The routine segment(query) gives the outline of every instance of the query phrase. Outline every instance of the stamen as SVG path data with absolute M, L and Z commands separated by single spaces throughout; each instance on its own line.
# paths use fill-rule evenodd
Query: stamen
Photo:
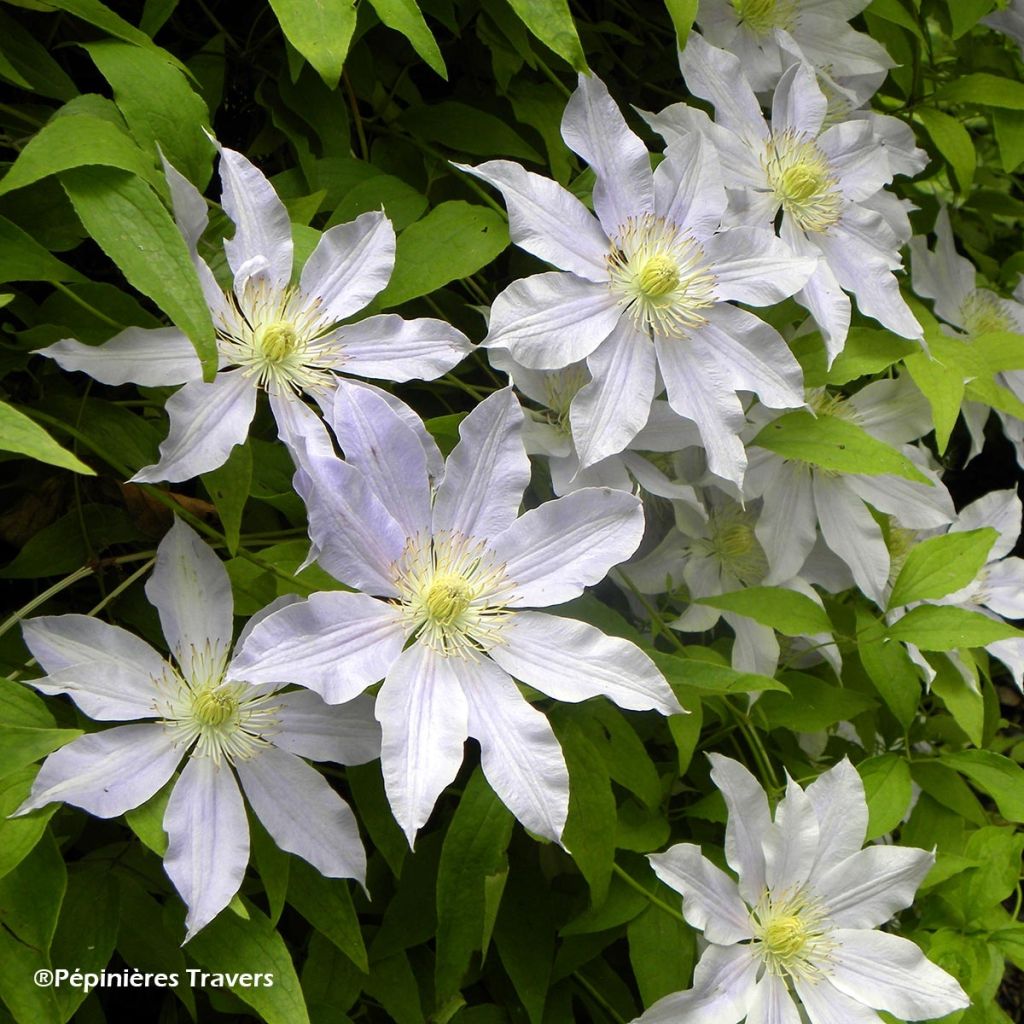
M 961 319 L 968 334 L 973 338 L 986 333 L 1004 331 L 1016 331 L 1016 326 L 1003 307 L 1002 300 L 996 295 L 986 290 L 978 289 L 969 294 L 961 305 Z
M 768 141 L 762 163 L 770 185 L 784 211 L 805 231 L 823 232 L 840 220 L 842 210 L 842 196 L 828 160 L 815 142 L 787 131 L 773 136 Z
M 722 568 L 740 582 L 750 586 L 757 585 L 768 573 L 767 558 L 754 531 L 756 518 L 754 513 L 741 507 L 738 503 L 732 502 L 712 510 L 707 521 L 708 537 L 694 544 L 695 549 L 717 560 Z
M 767 35 L 777 28 L 788 30 L 792 28 L 797 10 L 797 0 L 731 0 L 739 21 L 757 35 Z
M 751 923 L 755 938 L 753 946 L 770 973 L 808 980 L 818 980 L 831 972 L 831 956 L 836 944 L 831 938 L 828 919 L 823 906 L 803 888 L 794 891 L 773 894 L 766 891 L 751 912 Z

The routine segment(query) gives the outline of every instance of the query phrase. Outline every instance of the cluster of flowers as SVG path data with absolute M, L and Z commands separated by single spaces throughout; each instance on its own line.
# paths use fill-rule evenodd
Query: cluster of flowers
M 493 301 L 484 347 L 530 407 L 509 387 L 491 394 L 466 417 L 447 461 L 416 414 L 386 390 L 348 376 L 395 382 L 438 378 L 471 351 L 467 338 L 443 321 L 380 315 L 349 323 L 388 283 L 395 257 L 394 230 L 381 212 L 326 230 L 295 283 L 289 216 L 270 184 L 241 154 L 221 148 L 222 205 L 237 229 L 225 247 L 233 288 L 223 291 L 197 248 L 207 224 L 205 199 L 174 167 L 164 164 L 173 204 L 218 331 L 220 371 L 207 383 L 189 340 L 177 329 L 128 329 L 100 347 L 62 340 L 42 354 L 107 384 L 183 385 L 166 403 L 171 427 L 157 463 L 136 474 L 136 481 L 182 481 L 220 466 L 246 435 L 262 390 L 296 466 L 294 485 L 307 506 L 312 559 L 348 589 L 279 600 L 251 619 L 232 648 L 232 593 L 223 563 L 180 521 L 162 541 L 148 590 L 175 662 L 124 630 L 78 614 L 36 618 L 24 624 L 25 641 L 48 675 L 32 683 L 43 694 L 67 694 L 96 721 L 137 722 L 87 734 L 48 757 L 20 814 L 60 799 L 107 818 L 143 804 L 178 774 L 165 812 L 166 871 L 187 905 L 188 938 L 212 920 L 238 891 L 250 852 L 243 794 L 277 843 L 331 876 L 363 879 L 366 859 L 351 810 L 306 759 L 354 765 L 379 757 L 390 806 L 411 843 L 460 767 L 467 735 L 478 739 L 486 780 L 531 833 L 561 842 L 570 799 L 566 763 L 547 718 L 523 697 L 516 680 L 562 702 L 604 695 L 627 710 L 685 711 L 651 659 L 635 645 L 575 619 L 534 610 L 564 603 L 610 575 L 642 594 L 684 589 L 690 601 L 758 584 L 788 587 L 814 600 L 853 586 L 884 608 L 898 561 L 918 538 L 994 524 L 1001 534 L 975 583 L 941 600 L 996 616 L 1024 617 L 1024 561 L 1011 557 L 1022 510 L 1014 492 L 994 492 L 957 513 L 920 439 L 931 428 L 927 403 L 904 377 L 876 381 L 849 397 L 805 387 L 801 368 L 780 332 L 748 310 L 795 298 L 822 334 L 829 364 L 844 350 L 854 296 L 859 310 L 908 340 L 924 335 L 893 274 L 911 243 L 914 287 L 955 335 L 1024 329 L 1024 305 L 975 286 L 975 270 L 955 249 L 947 215 L 940 215 L 934 248 L 912 236 L 905 203 L 884 189 L 895 175 L 919 172 L 925 159 L 906 124 L 864 108 L 892 62 L 880 47 L 846 24 L 865 0 L 708 0 L 680 61 L 687 88 L 716 114 L 680 103 L 645 118 L 667 143 L 657 165 L 598 79 L 582 76 L 562 119 L 564 140 L 594 171 L 593 210 L 555 182 L 501 159 L 462 169 L 501 191 L 516 244 L 559 269 L 514 282 Z M 739 885 L 687 843 L 650 858 L 659 877 L 682 894 L 685 917 L 708 941 L 690 992 L 665 997 L 642 1021 L 796 1023 L 801 1005 L 812 1023 L 936 1017 L 967 1005 L 962 989 L 906 939 L 873 930 L 910 903 L 934 856 L 922 850 L 864 844 L 867 810 L 858 773 L 844 760 L 804 789 L 791 782 L 772 819 L 766 794 L 740 764 L 712 754 L 713 776 L 730 810 L 724 850 Z M 904 454 L 917 477 L 830 472 L 748 445 L 781 411 L 800 409 L 848 421 Z M 774 631 L 728 612 L 735 668 L 772 674 L 780 653 Z M 675 524 L 632 560 L 646 530 L 640 492 L 671 501 Z M 546 458 L 556 498 L 519 515 L 532 455 Z M 672 625 L 684 633 L 709 629 L 723 612 L 692 602 Z M 1022 680 L 1024 647 L 1010 639 L 989 648 Z M 988 408 L 964 407 L 977 446 Z M 823 634 L 806 639 L 838 668 L 837 651 Z M 1006 414 L 1003 427 L 1020 451 L 1024 425 Z M 1024 374 L 1006 374 L 1003 383 L 1024 400 Z

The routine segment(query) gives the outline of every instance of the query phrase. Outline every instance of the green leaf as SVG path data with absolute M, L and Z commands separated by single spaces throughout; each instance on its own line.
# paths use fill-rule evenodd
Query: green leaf
M 996 6 L 996 0 L 948 0 L 948 4 L 952 31 L 952 37 L 955 41 L 965 34 Z
M 912 609 L 904 616 L 888 628 L 887 634 L 890 639 L 912 643 L 925 651 L 948 651 L 963 647 L 978 647 L 1003 639 L 1024 638 L 1023 632 L 1001 621 L 990 618 L 982 613 L 950 606 L 923 605 Z
M 300 858 L 292 858 L 288 881 L 287 901 L 311 924 L 322 933 L 364 974 L 368 969 L 367 953 L 353 904 L 348 882 L 342 879 L 328 879 Z
M 781 587 L 752 587 L 747 589 L 709 597 L 697 599 L 695 603 L 708 605 L 748 617 L 787 636 L 802 636 L 833 632 L 833 626 L 823 608 L 804 594 Z
M 154 49 L 161 53 L 166 53 L 153 43 L 149 36 L 116 14 L 97 0 L 46 0 L 46 7 L 65 11 L 74 15 L 117 38 L 144 48 Z
M 48 822 L 60 805 L 53 803 L 26 816 L 14 818 L 8 817 L 27 799 L 38 769 L 34 766 L 20 769 L 0 778 L 0 879 L 12 871 L 34 848 L 44 833 Z
M 958 667 L 953 665 L 948 658 L 938 658 L 932 663 L 937 672 L 931 684 L 931 691 L 939 697 L 956 722 L 975 746 L 981 746 L 984 739 L 984 698 L 977 686 L 970 685 L 965 679 Z
M 999 535 L 993 527 L 970 531 L 953 532 L 923 541 L 911 549 L 894 584 L 888 605 L 890 609 L 916 601 L 941 598 L 966 586 L 973 581 L 986 562 L 988 554 Z
M 0 215 L 0 282 L 19 281 L 82 282 L 86 279 L 75 270 L 56 258 L 33 238 L 9 220 Z
M 511 836 L 514 818 L 491 789 L 481 771 L 477 768 L 467 783 L 444 840 L 438 868 L 436 896 L 437 922 L 435 976 L 436 1002 L 439 1006 L 458 991 L 474 951 L 484 955 L 491 928 L 485 921 L 485 887 L 487 879 L 500 875 L 502 887 L 507 870 L 506 850 Z
M 42 838 L 20 862 L 0 880 L 0 926 L 14 934 L 19 940 L 45 953 L 49 951 L 55 930 L 66 886 L 67 874 L 63 858 L 51 833 L 47 831 Z
M 155 794 L 141 805 L 127 811 L 124 816 L 127 824 L 146 847 L 162 858 L 166 852 L 169 839 L 163 827 L 163 820 L 172 790 L 177 780 L 175 775 Z
M 581 721 L 581 725 L 593 746 L 601 753 L 611 778 L 637 796 L 650 808 L 659 807 L 662 800 L 662 787 L 658 772 L 642 741 L 629 721 L 618 708 L 610 703 L 599 703 L 592 708 L 591 715 Z
M 349 1020 L 342 1015 L 354 1004 L 362 989 L 364 977 L 352 963 L 331 943 L 319 932 L 314 931 L 311 935 L 301 973 L 301 981 L 311 1020 L 315 1024 L 340 1024 Z
M 45 463 L 86 475 L 96 475 L 94 470 L 57 443 L 46 431 L 27 416 L 4 402 L 0 402 L 0 450 L 16 452 Z
M 1001 161 L 1002 171 L 1013 174 L 1024 160 L 1024 112 L 997 108 L 993 112 L 993 124 Z
M 349 49 L 356 22 L 355 0 L 270 0 L 271 6 L 287 39 L 318 73 L 331 90 L 337 87 Z
M 976 72 L 958 76 L 953 80 L 936 91 L 931 98 L 955 104 L 968 103 L 1015 110 L 1024 110 L 1024 83 L 985 72 Z M 923 113 L 923 109 L 919 109 L 918 114 Z
M 483 156 L 500 156 L 520 158 L 537 163 L 543 163 L 541 155 L 501 118 L 475 107 L 456 101 L 445 101 L 436 105 L 411 107 L 400 120 L 412 134 L 427 141 L 440 143 L 459 152 Z
M 816 732 L 840 721 L 847 721 L 877 705 L 872 699 L 854 690 L 833 686 L 816 677 L 797 672 L 788 672 L 782 677 L 789 690 L 789 694 L 765 693 L 753 708 L 754 713 L 763 715 L 769 728 L 780 727 L 799 732 Z
M 952 169 L 960 192 L 969 193 L 976 168 L 976 157 L 974 145 L 970 134 L 961 122 L 952 116 L 936 109 L 925 107 L 918 107 L 916 114 L 938 150 Z
M 50 54 L 35 34 L 4 13 L 0 11 L 0 38 L 4 43 L 4 57 L 14 73 L 27 82 L 27 87 L 44 96 L 61 102 L 74 98 L 78 91 L 73 82 Z
M 920 27 L 915 19 L 904 7 L 899 0 L 873 0 L 868 8 L 869 13 L 906 29 L 916 36 L 923 44 L 925 40 Z
M 928 480 L 909 459 L 888 445 L 878 440 L 853 423 L 828 415 L 815 416 L 807 410 L 798 410 L 783 415 L 763 428 L 751 443 L 772 451 L 786 458 L 809 463 L 828 470 L 869 475 L 891 474 L 927 484 Z
M 941 755 L 940 762 L 958 771 L 991 796 L 1003 817 L 1009 821 L 1024 822 L 1024 768 L 1008 758 L 987 750 L 968 750 Z
M 111 168 L 89 167 L 66 172 L 61 175 L 61 181 L 87 231 L 119 268 L 130 284 L 154 300 L 192 341 L 210 379 L 217 368 L 217 351 L 213 323 L 186 244 L 171 216 L 152 190 L 139 178 Z
M 5 929 L 0 928 L 0 997 L 17 1024 L 65 1024 L 65 1020 L 57 1005 L 55 989 L 51 986 L 43 988 L 35 984 L 33 979 L 36 971 L 50 969 L 50 960 L 43 952 L 20 941 Z
M 428 26 L 415 0 L 368 0 L 381 22 L 405 36 L 418 54 L 436 73 L 447 81 L 448 75 L 446 67 L 436 40 Z
M 697 14 L 699 0 L 665 0 L 666 7 L 675 29 L 677 47 L 680 51 L 684 49 L 691 29 Z
M 659 906 L 650 905 L 628 924 L 627 933 L 630 961 L 644 1005 L 648 1007 L 663 996 L 686 989 L 689 983 L 696 953 L 694 932 Z
M 921 351 L 919 345 L 887 331 L 858 327 L 854 327 L 849 330 L 844 347 L 833 363 L 827 374 L 827 382 L 834 385 L 843 385 L 862 376 L 880 373 L 904 357 Z
M 55 726 L 55 721 L 46 704 L 27 684 L 0 677 L 0 721 L 9 726 L 23 726 L 39 729 L 47 729 Z
M 569 7 L 568 0 L 508 0 L 509 4 L 534 36 L 579 72 L 586 72 L 589 68 Z
M 266 897 L 272 924 L 277 925 L 284 908 L 288 887 L 292 857 L 278 846 L 257 816 L 250 816 L 250 837 L 251 859 L 260 875 Z
M 858 656 L 871 681 L 893 714 L 903 727 L 907 728 L 913 720 L 921 696 L 921 683 L 917 669 L 904 646 L 885 641 L 885 624 L 875 619 L 864 609 L 858 607 L 856 615 Z
M 0 777 L 5 776 L 36 761 L 81 735 L 83 730 L 67 729 L 39 728 L 0 724 Z
M 298 977 L 285 942 L 264 914 L 251 904 L 244 902 L 249 918 L 244 919 L 230 910 L 223 912 L 189 941 L 187 951 L 209 972 L 235 976 L 233 985 L 230 977 L 225 979 L 227 988 L 256 1011 L 257 1016 L 267 1024 L 310 1024 Z M 269 975 L 273 984 L 239 985 L 237 975 Z
M 946 450 L 952 430 L 959 415 L 965 392 L 964 377 L 959 367 L 945 362 L 936 350 L 929 334 L 930 355 L 923 352 L 916 353 L 904 359 L 904 364 L 912 379 L 929 403 L 935 427 L 936 443 L 940 455 Z
M 391 307 L 432 292 L 450 282 L 469 276 L 488 264 L 509 245 L 507 222 L 500 215 L 486 207 L 457 200 L 442 203 L 421 220 L 410 225 L 398 236 L 395 269 L 389 285 L 376 301 L 381 308 Z M 438 259 L 438 253 L 444 253 L 444 259 Z
M 219 515 L 227 543 L 229 553 L 234 557 L 238 549 L 242 516 L 247 501 L 252 480 L 252 452 L 248 443 L 233 446 L 226 462 L 218 468 L 201 475 L 203 483 Z
M 909 766 L 903 758 L 895 754 L 885 754 L 864 760 L 856 767 L 863 781 L 869 813 L 869 819 L 866 840 L 875 839 L 891 831 L 899 825 L 908 811 L 912 795 L 912 783 Z

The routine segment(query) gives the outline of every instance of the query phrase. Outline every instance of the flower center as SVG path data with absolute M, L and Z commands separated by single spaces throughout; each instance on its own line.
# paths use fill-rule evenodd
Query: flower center
M 619 231 L 616 247 L 607 256 L 611 287 L 631 314 L 638 328 L 646 333 L 664 337 L 683 337 L 706 322 L 701 312 L 715 303 L 715 281 L 700 245 L 680 227 L 650 214 L 631 219 Z
M 769 921 L 762 932 L 762 939 L 768 956 L 781 960 L 791 959 L 798 955 L 807 943 L 808 932 L 803 921 L 795 915 L 785 915 Z
M 576 363 L 562 369 L 545 373 L 544 382 L 545 401 L 549 412 L 545 418 L 564 435 L 569 435 L 571 431 L 569 419 L 572 400 L 578 392 L 590 380 L 584 363 Z
M 794 976 L 804 979 L 817 980 L 830 971 L 830 957 L 834 944 L 830 937 L 827 916 L 819 902 L 802 889 L 776 896 L 766 892 L 751 913 L 751 923 L 755 938 L 755 947 L 768 971 L 774 974 Z
M 238 707 L 237 702 L 229 693 L 207 690 L 195 695 L 192 705 L 192 711 L 195 718 L 203 727 L 217 727 L 222 726 L 234 716 Z
M 299 340 L 296 330 L 291 324 L 284 322 L 274 322 L 256 331 L 256 342 L 268 363 L 279 364 L 298 348 Z
M 506 601 L 512 587 L 503 564 L 497 564 L 483 543 L 454 533 L 443 532 L 427 540 L 418 537 L 410 539 L 401 558 L 393 570 L 400 603 L 409 635 L 444 657 L 455 656 L 472 660 L 501 641 L 502 626 L 508 615 Z
M 1003 308 L 1000 299 L 992 293 L 984 290 L 976 290 L 966 297 L 961 307 L 961 316 L 965 329 L 973 338 L 986 333 L 1015 330 L 1015 327 Z
M 784 132 L 770 137 L 762 162 L 771 188 L 785 212 L 805 231 L 818 232 L 825 231 L 841 218 L 842 196 L 827 159 L 814 141 Z
M 791 27 L 797 4 L 795 0 L 731 0 L 739 21 L 757 35 L 765 35 L 777 28 L 787 29 Z
M 708 523 L 708 538 L 704 543 L 705 553 L 716 559 L 723 570 L 745 585 L 757 585 L 768 572 L 767 559 L 754 531 L 755 519 L 754 513 L 741 507 L 738 503 L 730 503 L 715 509 L 710 513 Z

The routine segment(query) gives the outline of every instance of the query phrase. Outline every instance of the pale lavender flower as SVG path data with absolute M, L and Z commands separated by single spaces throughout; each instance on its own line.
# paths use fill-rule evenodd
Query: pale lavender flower
M 29 683 L 45 694 L 67 694 L 89 716 L 100 721 L 151 721 L 91 732 L 47 757 L 26 800 L 16 813 L 21 814 L 60 800 L 107 819 L 143 804 L 168 782 L 184 758 L 186 763 L 173 787 L 162 823 L 169 839 L 164 867 L 187 906 L 187 941 L 225 908 L 240 887 L 249 857 L 249 831 L 242 793 L 278 846 L 307 860 L 326 876 L 364 879 L 366 863 L 357 825 L 349 806 L 303 758 L 357 765 L 379 757 L 380 735 L 369 698 L 336 709 L 308 691 L 281 693 L 276 681 L 256 688 L 245 684 L 231 656 L 233 602 L 229 578 L 221 562 L 191 529 L 178 520 L 161 542 L 146 594 L 157 611 L 175 663 L 168 662 L 146 642 L 120 628 L 83 615 L 42 616 L 23 623 L 24 641 L 49 675 Z
M 432 486 L 421 440 L 376 394 L 362 388 L 339 395 L 333 425 L 347 461 L 310 449 L 295 480 L 308 505 L 313 552 L 321 566 L 358 593 L 323 592 L 270 615 L 252 631 L 239 665 L 252 682 L 283 679 L 313 688 L 331 703 L 347 701 L 383 677 L 375 708 L 383 731 L 382 768 L 391 809 L 411 842 L 461 765 L 467 734 L 479 740 L 483 772 L 499 797 L 531 831 L 558 841 L 568 808 L 568 778 L 561 750 L 545 716 L 524 699 L 512 677 L 559 700 L 579 701 L 602 693 L 626 709 L 679 713 L 682 708 L 652 661 L 636 646 L 576 620 L 526 609 L 560 604 L 579 595 L 635 550 L 644 529 L 640 501 L 628 493 L 603 487 L 580 490 L 519 515 L 519 507 L 530 473 L 521 435 L 523 414 L 510 388 L 490 396 L 466 417 L 439 484 Z
M 982 18 L 980 23 L 996 30 L 1006 35 L 1020 47 L 1022 58 L 1024 58 L 1024 0 L 1010 0 L 1004 9 L 995 11 Z

